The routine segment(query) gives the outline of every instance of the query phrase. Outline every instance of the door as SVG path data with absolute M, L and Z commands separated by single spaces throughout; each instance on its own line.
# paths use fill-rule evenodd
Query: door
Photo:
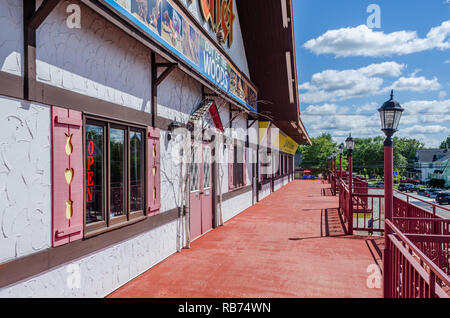
M 198 237 L 202 234 L 201 227 L 202 227 L 201 220 L 201 212 L 200 179 L 200 166 L 199 159 L 201 154 L 199 152 L 200 149 L 196 147 L 193 147 L 190 168 L 190 236 L 192 240 Z
M 212 177 L 211 149 L 207 146 L 203 145 L 202 147 L 193 147 L 192 154 L 192 161 L 190 167 L 191 184 L 190 185 L 190 225 L 191 241 L 192 241 L 213 228 L 213 216 L 212 201 L 213 203 Z
M 201 175 L 202 177 L 200 197 L 201 197 L 202 224 L 202 234 L 206 233 L 213 228 L 213 219 L 212 204 L 213 200 L 212 181 L 212 174 L 211 149 L 207 146 L 203 145 L 203 156 L 202 171 Z

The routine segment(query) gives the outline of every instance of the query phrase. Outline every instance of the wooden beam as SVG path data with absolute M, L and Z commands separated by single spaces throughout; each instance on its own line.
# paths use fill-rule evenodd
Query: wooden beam
M 257 120 L 258 119 L 254 119 L 250 125 L 248 124 L 249 120 L 247 120 L 247 129 L 251 128 L 255 123 Z
M 61 0 L 45 0 L 38 9 L 28 21 L 27 26 L 32 29 L 35 30 L 39 27 L 46 18 L 53 10 L 58 4 Z M 26 0 L 23 2 L 35 2 L 33 1 L 26 1 Z
M 179 64 L 174 63 L 170 63 L 160 76 L 159 75 L 154 83 L 155 86 L 159 86 L 167 77 L 177 66 Z M 158 65 L 157 66 L 158 68 Z
M 29 22 L 35 13 L 36 9 L 35 1 L 23 0 L 23 23 L 24 45 L 24 76 L 23 95 L 25 100 L 31 100 L 34 96 L 34 85 L 36 78 L 36 30 L 29 28 Z
M 152 88 L 151 86 L 152 92 L 151 91 L 152 96 L 151 101 L 152 122 L 152 127 L 155 127 L 156 120 L 157 114 L 157 85 L 155 85 L 155 84 L 157 80 L 157 69 L 158 69 L 156 61 L 156 55 L 154 51 L 152 51 L 151 54 L 151 66 Z

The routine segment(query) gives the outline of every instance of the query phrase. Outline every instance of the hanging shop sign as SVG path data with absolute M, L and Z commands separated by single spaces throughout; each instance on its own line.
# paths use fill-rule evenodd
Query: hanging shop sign
M 233 98 L 252 111 L 256 111 L 255 103 L 257 99 L 256 90 L 220 51 L 215 46 L 187 17 L 171 0 L 102 0 L 174 54 L 196 70 L 225 93 Z M 232 12 L 233 8 L 232 0 L 226 1 L 210 0 L 205 2 L 205 7 L 201 6 L 201 10 L 216 29 L 220 27 L 231 45 L 232 37 L 232 27 L 234 16 Z M 220 5 L 220 11 L 216 5 Z
M 260 121 L 259 124 L 260 145 L 267 147 L 271 147 L 285 153 L 293 155 L 296 153 L 299 145 L 290 137 L 286 135 L 275 126 L 273 124 L 269 125 L 270 122 L 266 121 Z
M 279 147 L 280 151 L 288 154 L 295 155 L 296 151 L 297 153 L 298 147 L 299 145 L 290 137 L 281 133 L 279 135 Z

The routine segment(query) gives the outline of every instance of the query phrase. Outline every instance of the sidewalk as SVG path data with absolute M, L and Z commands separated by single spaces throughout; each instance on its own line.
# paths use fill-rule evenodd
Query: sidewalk
M 228 298 L 353 297 L 382 297 L 382 289 L 369 289 L 366 285 L 366 281 L 370 274 L 366 271 L 368 266 L 376 262 L 369 248 L 368 238 L 362 237 L 345 236 L 337 213 L 338 197 L 323 196 L 322 188 L 330 186 L 317 181 L 294 181 L 232 219 L 223 226 L 208 233 L 191 244 L 191 249 L 175 254 L 108 296 L 109 297 Z

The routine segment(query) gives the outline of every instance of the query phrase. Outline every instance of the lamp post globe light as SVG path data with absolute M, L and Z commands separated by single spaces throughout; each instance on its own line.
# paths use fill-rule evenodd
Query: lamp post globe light
M 348 213 L 349 215 L 347 216 L 348 224 L 348 235 L 352 235 L 353 233 L 353 202 L 352 197 L 353 191 L 352 186 L 353 188 L 353 170 L 352 157 L 352 153 L 354 149 L 355 142 L 350 133 L 348 138 L 345 141 L 347 151 L 348 155 L 348 190 L 349 188 Z
M 391 92 L 390 100 L 386 101 L 379 110 L 381 122 L 381 129 L 386 136 L 384 143 L 384 202 L 385 207 L 384 216 L 385 220 L 392 221 L 393 207 L 393 143 L 392 136 L 397 132 L 401 117 L 404 110 L 398 102 L 394 100 L 393 89 Z M 391 285 L 391 253 L 389 235 L 393 231 L 385 224 L 385 241 L 383 261 L 383 281 L 384 285 L 383 290 L 385 298 L 391 298 L 391 294 L 389 288 Z
M 334 170 L 336 173 L 336 161 L 337 155 L 336 151 L 333 151 L 332 155 L 333 159 Z

